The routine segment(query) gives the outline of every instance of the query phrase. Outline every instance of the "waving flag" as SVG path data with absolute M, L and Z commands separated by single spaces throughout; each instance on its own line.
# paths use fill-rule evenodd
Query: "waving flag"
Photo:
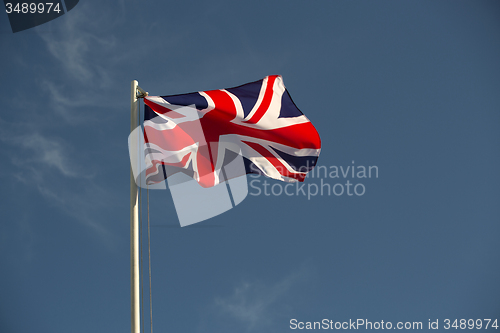
M 285 87 L 281 76 L 273 75 L 258 81 L 231 88 L 168 96 L 150 96 L 145 98 L 145 117 L 144 121 L 146 165 L 146 183 L 151 184 L 161 182 L 174 173 L 181 172 L 193 177 L 202 187 L 212 187 L 228 179 L 240 175 L 223 175 L 223 166 L 232 160 L 236 154 L 243 156 L 244 166 L 243 174 L 256 173 L 287 182 L 303 181 L 307 174 L 315 165 L 320 152 L 320 137 L 312 124 L 293 102 Z

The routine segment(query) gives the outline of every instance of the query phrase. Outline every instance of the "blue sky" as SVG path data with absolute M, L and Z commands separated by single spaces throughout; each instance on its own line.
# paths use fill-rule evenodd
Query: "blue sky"
M 129 166 L 128 151 L 130 80 L 138 79 L 140 86 L 155 96 L 231 87 L 280 73 L 295 103 L 315 125 L 323 141 L 319 166 L 378 166 L 378 177 L 322 179 L 330 184 L 362 183 L 367 191 L 361 196 L 249 195 L 240 205 L 224 214 L 191 227 L 180 228 L 169 191 L 150 192 L 153 320 L 155 332 L 291 332 L 289 321 L 352 320 L 423 322 L 450 319 L 499 318 L 500 200 L 500 19 L 500 5 L 494 1 L 366 1 L 148 2 L 82 0 L 70 13 L 36 28 L 12 34 L 6 14 L 0 15 L 1 98 L 0 129 L 0 193 L 2 216 L 0 227 L 0 332 L 127 332 L 130 328 L 129 243 Z M 145 329 L 149 331 L 148 300 L 145 296 Z M 310 178 L 306 184 L 320 184 L 321 178 Z

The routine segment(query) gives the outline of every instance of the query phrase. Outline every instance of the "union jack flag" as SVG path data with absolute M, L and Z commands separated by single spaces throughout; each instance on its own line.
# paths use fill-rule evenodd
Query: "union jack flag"
M 192 177 L 203 187 L 212 187 L 233 176 L 226 177 L 220 170 L 237 154 L 243 156 L 244 166 L 244 174 L 256 173 L 287 182 L 303 181 L 307 174 L 316 164 L 321 144 L 319 134 L 311 123 L 295 105 L 285 87 L 281 76 L 273 75 L 258 81 L 231 88 L 168 96 L 149 96 L 145 98 L 144 126 L 145 134 L 146 183 L 153 184 L 160 182 L 176 172 L 182 172 Z

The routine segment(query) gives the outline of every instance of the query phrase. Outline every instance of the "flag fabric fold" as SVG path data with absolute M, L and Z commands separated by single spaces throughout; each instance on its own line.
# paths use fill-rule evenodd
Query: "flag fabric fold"
M 187 174 L 204 187 L 212 187 L 228 179 L 250 173 L 256 173 L 287 182 L 304 181 L 307 174 L 316 164 L 321 148 L 320 137 L 313 125 L 294 104 L 279 75 L 272 75 L 258 81 L 231 88 L 167 96 L 149 96 L 144 98 L 145 106 L 144 118 L 146 174 L 146 183 L 151 184 L 161 182 L 174 173 L 181 172 Z M 237 155 L 243 156 L 244 166 L 241 171 L 224 172 L 224 167 Z

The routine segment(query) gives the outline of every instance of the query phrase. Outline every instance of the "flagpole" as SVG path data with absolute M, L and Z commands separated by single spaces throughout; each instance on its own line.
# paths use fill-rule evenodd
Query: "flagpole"
M 138 187 L 134 178 L 133 170 L 131 166 L 130 173 L 130 246 L 131 268 L 131 333 L 140 333 L 140 282 L 139 275 L 140 271 L 139 256 L 139 248 L 140 244 L 139 239 L 139 222 Z M 138 113 L 138 99 L 148 96 L 148 93 L 139 87 L 137 79 L 131 82 L 131 133 L 139 126 Z M 140 165 L 137 165 L 137 170 L 140 170 Z M 135 162 L 139 164 L 139 159 Z M 143 147 L 136 147 L 139 149 Z
M 131 333 L 140 333 L 140 291 L 139 268 L 139 234 L 138 211 L 138 188 L 134 178 L 133 172 L 131 167 L 130 174 L 130 233 L 131 237 L 130 242 L 131 268 Z M 138 90 L 138 81 L 134 80 L 131 83 L 131 132 L 138 127 L 138 98 L 137 94 Z

